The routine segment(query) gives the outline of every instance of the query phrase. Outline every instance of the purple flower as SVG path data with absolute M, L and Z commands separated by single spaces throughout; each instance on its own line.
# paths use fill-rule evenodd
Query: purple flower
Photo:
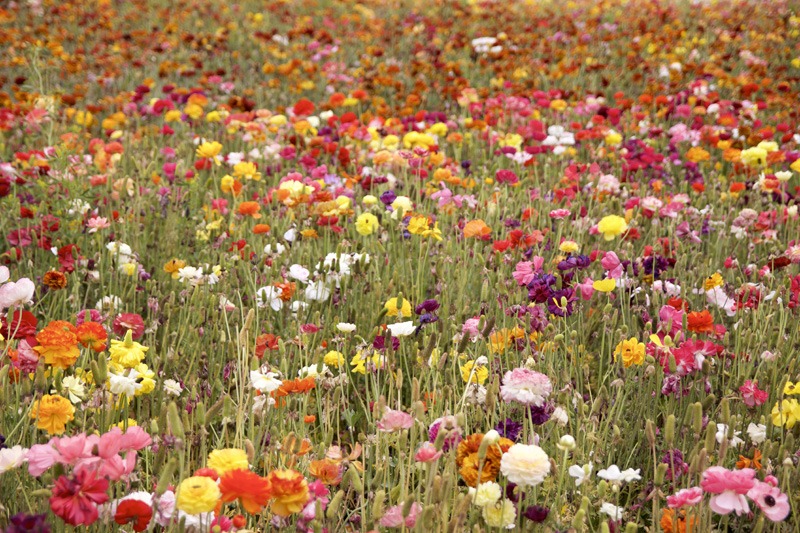
M 535 505 L 527 507 L 523 514 L 528 519 L 536 523 L 540 523 L 545 521 L 549 514 L 549 508 L 543 506 Z
M 22 513 L 15 515 L 10 519 L 10 525 L 5 528 L 4 533 L 50 533 L 50 527 L 46 522 L 46 514 L 34 515 L 29 515 Z
M 505 421 L 502 421 L 497 424 L 494 429 L 503 437 L 507 438 L 512 441 L 516 442 L 523 428 L 522 424 L 517 422 L 510 418 L 506 418 Z

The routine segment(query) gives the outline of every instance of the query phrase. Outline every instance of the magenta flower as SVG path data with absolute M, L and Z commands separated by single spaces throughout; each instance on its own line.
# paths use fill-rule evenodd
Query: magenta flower
M 387 409 L 384 413 L 380 421 L 378 421 L 377 426 L 378 430 L 385 432 L 393 432 L 411 428 L 413 424 L 413 416 L 398 410 Z
M 711 498 L 709 503 L 712 510 L 719 514 L 726 515 L 735 511 L 738 516 L 750 511 L 746 495 L 755 485 L 755 470 L 749 468 L 733 471 L 717 466 L 707 468 L 703 475 L 701 486 L 704 491 L 716 495 Z
M 788 515 L 790 511 L 790 506 L 787 495 L 783 493 L 776 487 L 768 483 L 757 481 L 753 487 L 748 491 L 747 495 L 771 521 L 776 522 L 783 521 Z
M 623 268 L 620 260 L 614 251 L 609 251 L 602 257 L 601 264 L 604 269 L 608 271 L 607 277 L 616 279 L 622 276 L 623 272 Z
M 687 506 L 693 506 L 697 504 L 702 500 L 704 493 L 700 487 L 692 487 L 687 489 L 683 489 L 674 494 L 667 497 L 667 503 L 670 508 L 677 508 Z

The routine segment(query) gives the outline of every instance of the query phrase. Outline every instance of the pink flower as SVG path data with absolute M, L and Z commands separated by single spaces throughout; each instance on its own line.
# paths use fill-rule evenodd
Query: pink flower
M 754 486 L 748 491 L 747 495 L 771 521 L 776 522 L 783 521 L 788 515 L 790 511 L 790 506 L 787 495 L 783 493 L 777 488 L 766 482 L 756 482 Z
M 590 277 L 585 277 L 581 283 L 577 284 L 577 288 L 583 300 L 590 300 L 594 292 L 593 281 Z
M 608 271 L 608 277 L 616 279 L 622 276 L 623 272 L 622 264 L 615 252 L 609 250 L 603 257 L 601 261 L 602 267 Z
M 59 463 L 73 465 L 81 459 L 91 457 L 92 454 L 93 442 L 87 438 L 85 432 L 72 437 L 64 437 L 59 439 L 54 445 L 60 454 Z
M 415 461 L 425 463 L 429 463 L 434 461 L 438 459 L 442 456 L 443 452 L 439 450 L 437 450 L 434 444 L 430 442 L 424 442 L 417 451 L 415 455 Z
M 559 208 L 560 209 L 551 210 L 549 214 L 550 218 L 558 220 L 568 217 L 571 213 L 569 209 Z
M 107 218 L 104 217 L 94 216 L 87 221 L 86 225 L 88 229 L 86 233 L 95 233 L 100 229 L 104 229 L 110 227 L 110 224 Z
M 411 428 L 413 424 L 413 416 L 398 410 L 387 409 L 384 413 L 381 419 L 377 424 L 377 428 L 381 431 L 386 432 L 393 432 Z
M 71 479 L 63 475 L 55 482 L 49 502 L 52 512 L 70 525 L 91 525 L 98 519 L 98 510 L 97 505 L 105 503 L 109 498 L 106 493 L 109 483 L 107 479 L 101 478 L 92 472 L 84 471 L 76 473 Z
M 120 440 L 120 451 L 122 452 L 130 450 L 140 450 L 148 446 L 152 443 L 152 440 L 145 430 L 138 426 L 130 426 L 122 436 Z
M 549 378 L 544 374 L 524 368 L 518 368 L 508 372 L 504 375 L 503 384 L 500 390 L 501 397 L 508 403 L 515 401 L 524 405 L 542 406 L 552 391 L 552 384 Z
M 145 328 L 144 322 L 141 316 L 135 313 L 122 313 L 116 317 L 112 325 L 113 332 L 122 337 L 126 334 L 128 330 L 132 330 L 132 336 L 133 340 L 138 340 L 143 336 Z
M 674 494 L 667 497 L 667 503 L 670 508 L 677 508 L 685 506 L 692 506 L 697 504 L 702 500 L 704 493 L 700 487 L 692 487 L 687 489 L 683 489 Z
M 518 262 L 512 275 L 519 285 L 522 286 L 529 284 L 534 278 L 536 273 L 541 270 L 544 260 L 542 257 L 537 256 L 532 258 L 532 261 L 524 261 Z
M 52 446 L 52 442 L 60 439 L 56 437 L 47 444 L 34 444 L 29 450 L 26 456 L 28 464 L 28 470 L 30 474 L 35 477 L 39 477 L 46 471 L 56 463 L 61 461 L 61 455 L 57 449 Z
M 669 305 L 664 305 L 659 311 L 659 318 L 658 331 L 667 335 L 670 335 L 675 341 L 680 340 L 681 336 L 681 332 L 683 325 L 683 319 L 684 311 L 673 307 Z
M 0 311 L 8 308 L 21 306 L 31 302 L 35 291 L 35 285 L 29 278 L 22 278 L 15 282 L 9 282 L 0 286 Z
M 393 528 L 399 528 L 404 525 L 408 528 L 412 528 L 415 526 L 418 516 L 422 509 L 422 508 L 418 503 L 414 502 L 411 507 L 408 516 L 404 518 L 402 515 L 403 511 L 403 505 L 396 505 L 389 508 L 379 522 L 382 527 Z
M 467 319 L 462 327 L 462 334 L 469 335 L 470 339 L 473 339 L 481 334 L 478 328 L 480 323 L 480 317 L 472 317 L 474 318 Z
M 717 466 L 707 468 L 703 475 L 701 486 L 704 491 L 715 495 L 709 502 L 712 510 L 719 514 L 726 515 L 734 511 L 739 515 L 750 511 L 746 495 L 755 485 L 755 470 L 749 468 L 733 471 Z
M 739 389 L 743 402 L 749 407 L 755 407 L 764 404 L 768 398 L 768 393 L 765 391 L 757 388 L 757 380 L 755 383 L 751 380 L 746 380 L 742 386 Z

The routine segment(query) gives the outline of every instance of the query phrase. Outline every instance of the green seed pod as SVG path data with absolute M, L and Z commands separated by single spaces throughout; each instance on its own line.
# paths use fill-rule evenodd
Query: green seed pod
M 160 476 L 156 488 L 156 494 L 160 496 L 162 494 L 167 490 L 177 467 L 178 462 L 176 457 L 171 457 L 163 469 Z
M 379 520 L 384 514 L 384 502 L 386 495 L 384 490 L 378 490 L 375 494 L 373 500 L 372 512 L 372 516 L 373 520 Z
M 168 407 L 167 412 L 167 417 L 170 430 L 174 436 L 180 439 L 185 439 L 185 434 L 184 427 L 179 414 L 177 406 L 174 402 L 171 402 Z
M 664 437 L 666 444 L 671 448 L 674 442 L 675 430 L 675 424 L 676 420 L 674 414 L 670 414 L 667 418 L 665 423 L 664 432 Z
M 599 498 L 603 498 L 606 494 L 608 490 L 608 483 L 606 480 L 602 480 L 598 483 L 597 488 L 598 496 Z
M 625 530 L 625 533 L 635 533 L 639 530 L 639 525 L 635 523 L 631 522 L 627 522 Z
M 655 482 L 658 486 L 664 482 L 665 475 L 669 465 L 665 463 L 660 463 L 657 467 L 655 477 Z
M 695 402 L 692 407 L 693 421 L 692 420 L 693 430 L 696 435 L 700 435 L 702 431 L 702 427 L 703 407 L 700 402 Z
M 584 527 L 586 512 L 584 509 L 580 509 L 575 515 L 572 521 L 572 527 L 578 532 L 584 531 Z
M 653 421 L 648 419 L 646 422 L 645 433 L 648 442 L 651 448 L 655 445 L 656 437 L 655 433 L 655 429 Z
M 711 409 L 711 407 L 716 405 L 716 396 L 713 394 L 708 394 L 702 403 L 703 411 Z
M 610 533 L 610 529 L 607 521 L 602 521 L 600 529 L 601 533 Z
M 405 519 L 410 514 L 412 507 L 412 506 L 415 502 L 416 501 L 412 498 L 408 498 L 404 503 L 402 510 L 402 515 Z
M 704 448 L 708 454 L 714 451 L 716 442 L 716 424 L 709 422 L 706 431 L 704 443 Z
M 345 494 L 344 490 L 339 490 L 330 502 L 326 510 L 325 517 L 331 520 L 336 517 L 339 508 L 344 498 Z
M 727 398 L 723 398 L 720 403 L 721 405 L 721 420 L 723 424 L 729 425 L 730 419 L 730 407 L 729 402 Z

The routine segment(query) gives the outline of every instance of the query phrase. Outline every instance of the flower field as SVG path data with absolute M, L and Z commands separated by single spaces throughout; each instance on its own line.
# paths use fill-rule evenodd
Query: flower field
M 0 532 L 126 531 L 471 532 L 503 530 L 557 532 L 800 532 L 800 99 L 800 6 L 788 1 L 725 0 L 413 1 L 19 0 L 0 3 L 0 502 Z

